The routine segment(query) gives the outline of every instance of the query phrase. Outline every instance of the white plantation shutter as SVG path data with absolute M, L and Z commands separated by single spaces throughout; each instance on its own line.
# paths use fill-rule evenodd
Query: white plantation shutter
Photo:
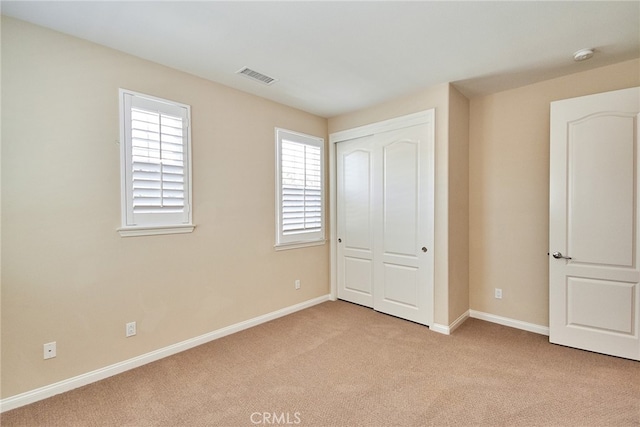
M 307 231 L 317 231 L 322 228 L 321 158 L 321 148 L 284 140 L 282 144 L 282 202 L 283 230 L 284 234 Z
M 121 91 L 123 103 L 123 118 L 124 160 L 123 183 L 126 209 L 123 209 L 123 227 L 145 227 L 182 225 L 191 223 L 189 174 L 189 107 L 168 101 L 129 92 Z
M 277 129 L 278 196 L 277 204 L 278 208 L 277 245 L 295 244 L 322 241 L 324 237 L 324 212 L 323 169 L 324 165 L 323 152 L 324 141 L 318 138 Z
M 181 118 L 156 112 L 152 112 L 132 107 L 131 113 L 132 141 L 132 169 L 133 213 L 180 212 L 184 209 L 184 173 L 183 124 Z

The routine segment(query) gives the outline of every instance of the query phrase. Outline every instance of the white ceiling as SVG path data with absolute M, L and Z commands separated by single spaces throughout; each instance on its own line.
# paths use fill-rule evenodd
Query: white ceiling
M 294 2 L 144 1 L 140 2 L 88 1 L 1 1 L 2 14 L 7 15 L 82 38 L 325 117 L 352 111 L 441 83 L 452 82 L 468 97 L 490 93 L 630 59 L 640 57 L 640 1 L 568 2 L 473 1 L 419 2 L 378 1 L 374 2 Z M 234 73 L 245 66 L 278 79 L 277 83 L 266 87 Z M 591 60 L 580 63 L 573 62 L 572 54 L 582 48 L 596 48 L 596 54 Z

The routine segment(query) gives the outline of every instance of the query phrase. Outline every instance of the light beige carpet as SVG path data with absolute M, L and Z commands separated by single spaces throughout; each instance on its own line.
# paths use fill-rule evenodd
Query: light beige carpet
M 3 426 L 240 426 L 273 425 L 328 426 L 421 426 L 426 425 L 497 426 L 640 426 L 640 363 L 549 344 L 547 337 L 469 318 L 452 336 L 439 335 L 425 327 L 341 301 L 325 303 L 79 389 L 3 414 L 0 420 Z

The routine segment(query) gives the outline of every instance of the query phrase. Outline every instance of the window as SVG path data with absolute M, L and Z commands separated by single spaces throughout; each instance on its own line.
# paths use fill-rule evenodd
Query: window
M 277 219 L 276 248 L 283 249 L 321 244 L 324 242 L 324 139 L 280 129 L 276 129 L 277 183 L 276 215 Z
M 190 142 L 190 107 L 173 102 L 121 89 L 120 94 L 122 207 L 122 228 L 118 229 L 122 236 L 181 233 L 192 232 L 194 227 L 191 223 Z

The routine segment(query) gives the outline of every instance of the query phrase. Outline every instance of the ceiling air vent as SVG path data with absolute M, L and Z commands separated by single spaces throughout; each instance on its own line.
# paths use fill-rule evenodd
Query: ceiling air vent
M 266 85 L 270 85 L 274 83 L 278 80 L 253 70 L 247 67 L 244 67 L 237 72 L 237 73 L 253 80 L 261 83 Z

